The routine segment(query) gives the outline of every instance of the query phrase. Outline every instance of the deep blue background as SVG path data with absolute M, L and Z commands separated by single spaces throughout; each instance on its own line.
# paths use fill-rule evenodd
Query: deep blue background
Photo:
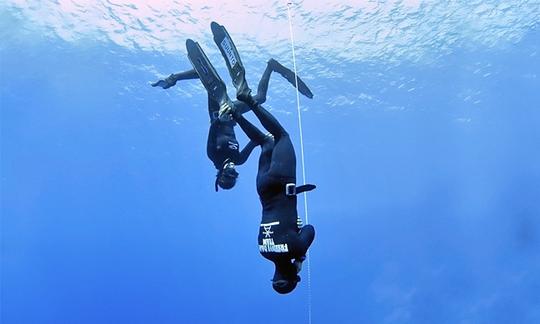
M 237 189 L 213 192 L 214 171 L 204 152 L 208 123 L 202 86 L 189 98 L 173 89 L 166 91 L 148 86 L 157 76 L 143 66 L 152 64 L 165 74 L 190 68 L 182 53 L 176 56 L 120 48 L 112 44 L 89 42 L 70 43 L 15 28 L 22 22 L 4 13 L 0 51 L 2 269 L 1 323 L 252 323 L 258 321 L 307 322 L 307 276 L 293 294 L 279 297 L 270 287 L 273 265 L 260 257 L 255 241 L 261 212 L 254 185 L 256 157 L 243 166 Z M 539 32 L 533 29 L 521 41 L 503 49 L 455 49 L 435 65 L 407 62 L 390 67 L 380 63 L 349 63 L 331 68 L 343 70 L 344 78 L 363 73 L 362 83 L 326 83 L 323 75 L 309 78 L 316 93 L 303 117 L 308 179 L 319 187 L 309 195 L 310 219 L 318 234 L 311 250 L 313 322 L 321 323 L 540 323 L 540 103 Z M 391 87 L 381 95 L 386 103 L 329 108 L 324 99 L 340 92 L 375 93 L 388 85 L 385 80 L 405 80 L 420 84 L 414 92 L 398 91 Z M 271 80 L 288 92 L 269 96 L 269 106 L 293 112 L 276 115 L 298 140 L 295 109 L 278 100 L 294 97 L 294 91 L 277 75 Z M 265 62 L 244 60 L 259 70 L 248 74 L 254 84 Z M 473 66 L 489 67 L 490 77 L 470 73 Z M 474 104 L 455 95 L 470 91 L 478 102 Z

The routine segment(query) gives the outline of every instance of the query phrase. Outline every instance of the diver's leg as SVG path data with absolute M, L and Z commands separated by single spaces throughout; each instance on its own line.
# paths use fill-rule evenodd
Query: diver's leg
M 261 152 L 258 163 L 257 180 L 257 190 L 260 191 L 260 186 L 264 187 L 268 178 L 267 174 L 270 168 L 272 160 L 272 153 L 274 144 L 272 138 L 268 138 L 261 144 Z
M 272 72 L 272 69 L 270 61 L 269 61 L 263 74 L 259 82 L 257 90 L 257 94 L 253 98 L 260 104 L 264 103 L 266 100 L 267 92 L 269 84 L 270 77 Z
M 266 110 L 265 108 L 258 104 L 253 104 L 255 105 L 251 105 L 252 110 L 255 114 L 265 129 L 269 131 L 274 137 L 277 142 L 283 136 L 288 136 L 287 132 L 275 117 Z
M 313 98 L 313 94 L 307 85 L 303 81 L 300 77 L 296 77 L 294 72 L 277 61 L 273 59 L 270 59 L 258 85 L 257 94 L 253 97 L 257 102 L 261 104 L 265 102 L 268 88 L 269 84 L 269 80 L 272 72 L 277 72 L 293 85 L 293 86 L 298 88 L 299 92 L 309 98 Z
M 214 100 L 210 94 L 208 94 L 208 111 L 210 119 L 210 122 L 213 123 L 218 119 L 219 115 L 219 111 L 220 107 L 217 101 Z
M 255 102 L 251 96 L 238 98 L 249 104 L 255 114 L 265 129 L 266 129 L 274 136 L 274 146 L 272 151 L 271 164 L 270 169 L 268 170 L 268 174 L 285 180 L 288 182 L 296 182 L 296 158 L 293 145 L 287 132 L 275 117 L 271 114 L 263 107 Z
M 251 110 L 251 107 L 247 104 L 241 101 L 237 100 L 235 101 L 233 101 L 234 109 L 234 110 L 240 114 L 243 114 Z
M 301 268 L 301 264 L 305 259 L 306 254 L 314 239 L 315 235 L 315 231 L 313 225 L 305 225 L 299 232 L 297 237 L 291 240 L 290 247 L 292 256 L 295 260 L 295 265 L 297 266 L 298 272 Z
M 164 88 L 162 89 L 167 89 L 175 85 L 177 81 L 182 80 L 193 79 L 197 79 L 198 75 L 196 71 L 193 69 L 187 71 L 169 75 L 167 78 L 158 81 L 151 84 L 154 87 L 158 86 Z
M 289 135 L 285 133 L 275 140 L 274 146 L 272 154 L 272 160 L 270 168 L 268 174 L 275 178 L 282 179 L 282 181 L 296 183 L 296 158 L 294 148 Z
M 301 244 L 301 249 L 305 251 L 304 254 L 305 254 L 312 243 L 314 239 L 315 235 L 315 231 L 313 226 L 309 224 L 304 226 L 303 226 L 299 233 L 299 238 L 302 245 Z
M 234 119 L 250 139 L 257 143 L 261 144 L 265 141 L 266 137 L 266 135 L 262 132 L 254 125 L 246 119 L 236 110 L 233 113 L 233 117 Z
M 190 70 L 170 75 L 175 78 L 174 79 L 178 81 L 179 80 L 198 79 L 199 77 L 195 69 L 192 69 Z

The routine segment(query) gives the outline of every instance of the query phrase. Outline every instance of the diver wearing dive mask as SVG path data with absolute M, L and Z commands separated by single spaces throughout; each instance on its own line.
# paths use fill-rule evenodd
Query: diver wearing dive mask
M 294 290 L 300 280 L 299 272 L 307 251 L 314 239 L 315 231 L 312 225 L 299 226 L 297 208 L 297 194 L 315 189 L 315 185 L 307 184 L 296 187 L 296 158 L 294 148 L 290 139 L 289 135 L 276 118 L 260 105 L 249 95 L 249 94 L 245 96 L 239 96 L 239 100 L 244 100 L 251 108 L 265 129 L 272 133 L 271 137 L 267 136 L 262 144 L 257 176 L 257 190 L 262 206 L 262 216 L 258 238 L 259 250 L 262 256 L 274 263 L 275 270 L 272 282 L 273 289 L 280 294 L 287 294 Z M 242 115 L 232 110 L 233 119 L 239 123 L 246 123 L 247 121 Z M 260 130 L 257 137 L 248 136 L 251 140 L 256 141 L 262 137 Z
M 236 180 L 239 175 L 235 168 L 235 163 L 230 159 L 226 159 L 224 163 L 223 162 L 223 167 L 219 170 L 216 176 L 215 186 L 215 190 L 218 191 L 218 187 L 225 189 L 229 189 L 235 186 Z
M 234 163 L 234 166 L 242 165 L 248 158 L 252 151 L 264 138 L 259 138 L 255 141 L 250 141 L 241 151 L 233 129 L 236 123 L 228 118 L 231 115 L 225 115 L 220 118 L 218 117 L 220 109 L 218 102 L 208 93 L 208 111 L 211 123 L 208 135 L 207 146 L 207 155 L 214 164 L 218 171 L 216 176 L 215 187 L 217 192 L 219 186 L 224 189 L 231 189 L 235 184 L 238 173 L 228 172 L 223 172 L 223 164 L 227 158 Z M 299 92 L 312 99 L 313 94 L 301 79 L 296 77 L 294 72 L 282 65 L 274 59 L 270 59 L 267 63 L 266 68 L 259 82 L 257 95 L 255 97 L 260 104 L 265 103 L 270 77 L 273 72 L 277 72 L 287 80 L 295 87 L 298 81 Z M 176 85 L 177 81 L 182 80 L 196 79 L 200 78 L 196 70 L 192 69 L 187 71 L 173 74 L 166 78 L 150 84 L 154 87 L 159 87 L 167 89 Z M 250 110 L 249 106 L 243 101 L 232 101 L 233 108 L 237 113 L 242 114 Z M 243 131 L 257 137 L 253 131 L 252 126 L 244 123 L 238 122 Z M 213 69 L 208 69 L 209 72 L 213 72 Z M 214 78 L 220 78 L 216 74 Z

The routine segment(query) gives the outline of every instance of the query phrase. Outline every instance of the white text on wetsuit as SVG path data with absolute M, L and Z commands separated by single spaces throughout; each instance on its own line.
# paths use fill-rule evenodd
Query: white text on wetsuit
M 263 241 L 262 245 L 259 245 L 259 248 L 260 252 L 270 252 L 283 253 L 287 253 L 288 251 L 288 245 L 286 244 L 275 244 L 272 238 L 268 238 L 270 239 L 265 239 L 261 240 Z
M 271 222 L 273 223 L 262 224 L 259 226 L 263 227 L 264 231 L 265 238 L 262 239 L 262 244 L 258 246 L 261 253 L 263 252 L 288 253 L 288 244 L 275 244 L 273 239 L 271 236 L 274 232 L 270 230 L 273 225 L 278 225 L 280 222 Z

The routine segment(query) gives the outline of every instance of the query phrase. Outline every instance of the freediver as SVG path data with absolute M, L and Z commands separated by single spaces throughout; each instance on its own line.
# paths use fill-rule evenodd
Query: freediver
M 256 186 L 262 207 L 262 217 L 258 237 L 259 250 L 262 256 L 274 263 L 275 269 L 272 284 L 273 289 L 280 294 L 287 294 L 294 290 L 300 280 L 299 274 L 308 249 L 314 240 L 315 232 L 313 225 L 303 226 L 297 212 L 297 194 L 315 189 L 315 185 L 307 184 L 296 186 L 296 157 L 294 148 L 288 133 L 275 117 L 266 110 L 257 100 L 257 96 L 253 97 L 245 78 L 245 70 L 232 40 L 223 26 L 213 22 L 211 26 L 215 41 L 219 48 L 225 61 L 237 92 L 237 98 L 249 107 L 259 120 L 262 125 L 271 135 L 267 136 L 242 116 L 242 111 L 238 110 L 236 105 L 224 105 L 224 109 L 219 110 L 221 115 L 230 115 L 241 127 L 252 142 L 259 143 L 261 147 L 256 180 Z M 196 52 L 197 47 L 192 47 L 192 51 Z M 308 89 L 306 85 L 302 82 L 304 89 Z M 310 90 L 308 97 L 313 97 Z M 294 79 L 288 80 L 294 84 Z
M 248 158 L 254 148 L 259 144 L 255 142 L 251 141 L 241 150 L 234 131 L 235 122 L 229 118 L 219 118 L 218 114 L 220 106 L 216 100 L 209 94 L 208 97 L 208 110 L 210 117 L 210 126 L 207 141 L 207 154 L 217 170 L 215 185 L 215 190 L 218 191 L 218 186 L 224 189 L 231 189 L 235 184 L 239 174 L 236 170 L 236 165 L 242 165 Z M 270 77 L 272 72 L 277 72 L 295 86 L 295 76 L 294 72 L 280 64 L 277 60 L 270 59 L 260 80 L 255 98 L 260 103 L 265 103 Z M 200 78 L 195 68 L 187 71 L 173 74 L 162 80 L 152 83 L 153 87 L 160 87 L 167 89 L 175 85 L 177 81 Z M 307 97 L 312 98 L 313 94 L 304 82 L 298 77 L 298 85 L 299 91 Z M 232 103 L 238 113 L 244 113 L 250 110 L 248 105 L 241 101 L 233 101 Z M 251 133 L 251 129 L 245 129 L 243 125 L 239 123 L 244 132 Z
M 313 225 L 303 226 L 297 212 L 297 194 L 306 191 L 313 190 L 316 186 L 308 184 L 296 187 L 296 158 L 294 148 L 288 133 L 274 116 L 252 98 L 249 91 L 238 92 L 238 98 L 249 105 L 251 109 L 263 126 L 272 135 L 268 137 L 248 121 L 232 106 L 229 112 L 239 124 L 250 124 L 250 133 L 246 133 L 251 141 L 260 143 L 261 149 L 256 180 L 256 186 L 262 207 L 262 217 L 258 237 L 259 250 L 262 256 L 274 263 L 275 269 L 272 284 L 273 289 L 280 294 L 287 294 L 294 290 L 300 280 L 299 274 L 308 249 L 314 240 L 315 232 Z
M 258 238 L 259 252 L 266 258 L 274 263 L 275 269 L 272 281 L 273 289 L 283 295 L 294 290 L 300 280 L 299 274 L 308 249 L 314 240 L 315 232 L 313 225 L 302 226 L 297 211 L 297 194 L 314 189 L 314 185 L 307 184 L 296 187 L 296 158 L 294 148 L 288 133 L 282 126 L 279 121 L 257 102 L 255 98 L 267 99 L 259 95 L 266 92 L 270 70 L 265 85 L 262 89 L 260 80 L 257 96 L 253 97 L 245 79 L 245 70 L 236 49 L 224 27 L 212 21 L 211 25 L 215 40 L 226 62 L 240 101 L 232 102 L 228 97 L 225 85 L 210 62 L 199 44 L 189 39 L 186 42 L 188 57 L 201 81 L 205 87 L 211 100 L 215 101 L 219 107 L 217 120 L 233 120 L 238 123 L 252 142 L 261 146 L 256 183 L 257 190 L 262 206 L 262 216 Z M 266 135 L 241 115 L 248 109 L 252 110 L 263 126 L 271 135 Z M 305 84 L 291 72 L 299 87 L 298 91 L 303 83 L 304 94 L 311 98 L 313 96 Z

